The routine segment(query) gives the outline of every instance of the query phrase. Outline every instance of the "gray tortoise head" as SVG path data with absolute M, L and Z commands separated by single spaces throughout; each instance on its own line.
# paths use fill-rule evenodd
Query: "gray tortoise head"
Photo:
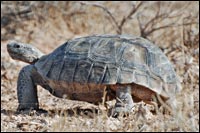
M 180 91 L 181 87 L 180 83 L 177 78 L 176 74 L 171 64 L 167 58 L 159 48 L 151 43 L 147 40 L 142 38 L 124 35 L 97 35 L 95 36 L 91 36 L 74 39 L 68 41 L 49 54 L 44 56 L 44 54 L 32 46 L 16 42 L 12 42 L 7 45 L 8 51 L 12 58 L 32 64 L 25 67 L 21 70 L 18 81 L 18 92 L 19 108 L 38 108 L 37 94 L 35 85 L 40 85 L 51 92 L 54 96 L 61 97 L 65 95 L 69 98 L 75 100 L 80 100 L 90 102 L 98 102 L 102 100 L 103 93 L 105 88 L 109 89 L 119 99 L 116 103 L 116 108 L 121 108 L 116 110 L 116 112 L 120 112 L 124 106 L 119 102 L 124 101 L 123 104 L 127 104 L 127 110 L 130 111 L 133 105 L 132 98 L 136 97 L 141 100 L 148 101 L 152 100 L 153 95 L 158 94 L 164 98 L 173 97 L 176 93 Z M 28 80 L 23 86 L 21 81 L 29 79 L 31 77 L 29 82 Z M 29 96 L 27 99 L 24 97 Z
M 43 53 L 31 45 L 25 44 L 15 41 L 10 41 L 7 46 L 7 48 L 8 52 L 13 59 L 22 61 L 28 63 L 32 64 L 33 63 L 37 61 L 40 57 L 44 55 Z

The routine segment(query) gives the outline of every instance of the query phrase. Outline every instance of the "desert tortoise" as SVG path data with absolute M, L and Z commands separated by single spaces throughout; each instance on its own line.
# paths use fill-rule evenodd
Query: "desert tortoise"
M 86 101 L 92 103 L 97 103 L 101 101 L 105 89 L 112 90 L 107 94 L 110 99 L 116 98 L 115 111 L 116 113 L 121 112 L 127 112 L 131 111 L 134 105 L 133 98 L 139 99 L 147 102 L 152 100 L 152 96 L 156 94 L 160 95 L 163 99 L 167 99 L 175 96 L 175 95 L 180 89 L 180 83 L 177 79 L 176 74 L 170 62 L 160 49 L 147 40 L 140 37 L 136 37 L 128 35 L 94 35 L 91 36 L 73 39 L 68 41 L 49 54 L 45 55 L 34 47 L 33 46 L 12 41 L 7 45 L 7 49 L 11 57 L 15 59 L 30 63 L 30 65 L 26 66 L 20 71 L 18 79 L 17 91 L 19 104 L 18 108 L 19 110 L 30 109 L 39 109 L 36 85 L 40 85 L 56 97 L 66 97 L 73 100 L 77 100 Z M 113 98 L 112 94 L 117 95 Z

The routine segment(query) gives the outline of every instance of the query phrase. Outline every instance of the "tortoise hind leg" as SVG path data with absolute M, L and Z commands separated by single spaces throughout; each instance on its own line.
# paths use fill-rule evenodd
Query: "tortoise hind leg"
M 39 109 L 38 99 L 37 94 L 37 90 L 36 86 L 33 81 L 31 75 L 32 75 L 32 71 L 33 67 L 32 65 L 28 65 L 23 68 L 22 69 L 19 74 L 17 85 L 17 91 L 18 101 L 19 103 L 18 110 L 24 110 L 37 109 L 35 110 Z
M 134 104 L 131 93 L 131 86 L 129 85 L 117 85 L 116 92 L 116 102 L 114 111 L 113 116 L 116 116 L 120 114 L 118 113 L 128 113 L 132 111 L 133 109 Z

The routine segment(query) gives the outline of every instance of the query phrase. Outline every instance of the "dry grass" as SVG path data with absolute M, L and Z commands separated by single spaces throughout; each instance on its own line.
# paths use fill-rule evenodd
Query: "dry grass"
M 1 131 L 190 131 L 199 132 L 199 2 L 194 1 L 192 2 L 113 2 L 94 2 L 90 3 L 86 2 L 1 2 L 1 95 Z M 17 107 L 16 82 L 19 70 L 26 64 L 12 60 L 6 51 L 6 43 L 10 40 L 14 39 L 33 44 L 47 54 L 67 40 L 75 37 L 96 34 L 114 34 L 121 33 L 142 36 L 149 39 L 159 46 L 169 58 L 173 65 L 182 82 L 182 90 L 177 96 L 177 102 L 178 108 L 174 110 L 174 114 L 163 113 L 163 108 L 155 110 L 152 106 L 142 103 L 138 103 L 135 108 L 135 112 L 126 117 L 112 118 L 107 115 L 107 112 L 102 105 L 96 106 L 87 103 L 60 99 L 52 96 L 45 90 L 39 87 L 38 91 L 40 107 L 45 109 L 50 113 L 46 114 L 40 114 L 33 112 L 29 114 L 16 114 L 15 112 Z M 97 109 L 99 113 L 92 113 L 90 109 L 94 110 Z

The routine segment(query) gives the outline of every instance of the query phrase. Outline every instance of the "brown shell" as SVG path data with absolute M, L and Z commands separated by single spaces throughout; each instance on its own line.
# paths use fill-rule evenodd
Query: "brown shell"
M 105 35 L 103 36 L 91 36 L 80 38 L 74 39 L 67 42 L 58 48 L 50 54 L 46 56 L 41 58 L 35 65 L 38 71 L 44 79 L 48 79 L 50 86 L 54 88 L 61 88 L 68 85 L 63 85 L 62 83 L 72 84 L 72 87 L 75 83 L 76 88 L 80 88 L 85 85 L 90 88 L 89 84 L 92 85 L 104 85 L 127 84 L 134 83 L 143 86 L 150 89 L 155 92 L 164 96 L 168 96 L 168 93 L 173 94 L 179 89 L 178 86 L 179 82 L 177 81 L 176 74 L 171 64 L 167 58 L 163 53 L 158 47 L 147 40 L 142 38 L 138 37 L 123 35 Z M 82 91 L 86 91 L 86 89 L 82 89 Z

